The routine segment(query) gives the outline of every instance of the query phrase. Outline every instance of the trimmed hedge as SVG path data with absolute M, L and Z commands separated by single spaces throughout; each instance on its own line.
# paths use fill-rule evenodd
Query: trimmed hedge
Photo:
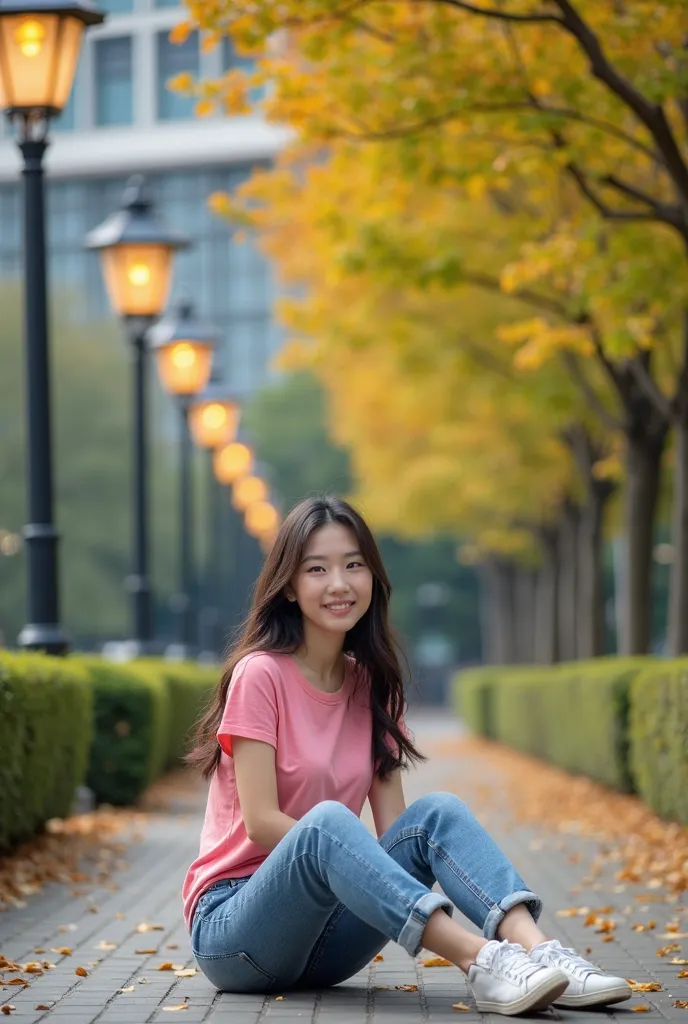
M 134 804 L 145 789 L 167 769 L 180 762 L 188 748 L 191 731 L 218 680 L 219 670 L 188 663 L 172 663 L 156 659 L 144 659 L 124 664 L 115 664 L 96 658 L 82 658 L 82 662 L 90 671 L 94 693 L 95 734 L 86 782 L 93 791 L 98 802 L 119 805 Z
M 668 662 L 650 658 L 605 658 L 547 667 L 486 667 L 457 674 L 453 688 L 458 710 L 473 731 L 624 792 L 637 792 L 657 813 L 688 824 L 688 660 Z
M 630 762 L 638 794 L 661 816 L 673 818 L 684 824 L 688 824 L 688 659 L 677 661 L 655 662 L 651 668 L 647 668 L 634 679 L 631 689 L 630 733 L 631 739 Z
M 121 805 L 134 803 L 142 793 L 163 771 L 167 760 L 170 713 L 168 691 L 163 674 L 154 665 L 131 663 L 119 665 L 94 657 L 79 659 L 89 673 L 94 696 L 94 740 L 90 754 L 86 783 L 93 791 L 97 802 Z
M 15 843 L 31 835 L 48 819 L 68 815 L 72 807 L 77 786 L 83 782 L 92 736 L 92 712 L 93 696 L 87 672 L 77 662 L 32 654 L 0 652 L 0 850 L 6 850 Z

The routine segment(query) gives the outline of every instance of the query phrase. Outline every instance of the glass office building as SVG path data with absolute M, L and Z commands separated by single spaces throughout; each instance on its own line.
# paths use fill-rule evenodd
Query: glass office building
M 47 161 L 48 177 L 47 193 L 50 290 L 54 296 L 63 287 L 78 305 L 73 314 L 89 320 L 109 313 L 96 255 L 83 250 L 84 235 L 119 205 L 127 178 L 133 173 L 145 173 L 164 221 L 191 236 L 193 248 L 176 259 L 174 293 L 191 295 L 200 318 L 213 320 L 224 336 L 223 363 L 228 377 L 240 393 L 249 393 L 266 381 L 268 362 L 279 341 L 272 313 L 276 290 L 270 266 L 251 242 L 234 243 L 228 225 L 210 213 L 206 200 L 213 191 L 234 189 L 257 166 L 269 163 L 284 141 L 284 133 L 266 124 L 259 116 L 194 118 L 192 99 L 168 91 L 166 82 L 183 70 L 209 77 L 245 63 L 227 40 L 208 53 L 202 53 L 198 34 L 193 32 L 182 46 L 169 42 L 169 31 L 184 15 L 184 10 L 168 0 L 100 0 L 109 15 L 105 24 L 87 33 L 72 95 L 60 119 L 53 125 Z M 6 126 L 0 129 L 0 277 L 17 277 L 21 271 L 21 199 L 19 191 L 19 158 Z

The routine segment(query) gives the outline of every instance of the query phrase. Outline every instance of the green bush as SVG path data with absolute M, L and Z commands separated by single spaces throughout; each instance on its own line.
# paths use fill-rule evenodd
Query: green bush
M 117 805 L 132 804 L 163 771 L 167 762 L 170 717 L 169 696 L 164 676 L 155 662 L 116 664 L 94 657 L 79 659 L 89 672 L 93 691 L 94 709 L 94 735 L 87 776 L 87 784 L 93 791 L 97 801 Z
M 219 678 L 219 670 L 190 663 L 176 663 L 150 658 L 122 664 L 111 663 L 94 657 L 80 659 L 90 672 L 94 693 L 94 722 L 95 732 L 87 779 L 97 801 L 118 805 L 134 804 L 149 785 L 169 768 L 179 763 L 188 749 L 191 731 Z
M 0 849 L 6 850 L 14 843 L 31 835 L 49 818 L 66 816 L 71 810 L 76 789 L 84 780 L 92 733 L 92 694 L 86 670 L 72 659 L 64 660 L 36 654 L 17 654 L 2 652 L 0 658 L 0 784 L 2 812 L 0 816 Z
M 688 659 L 673 661 L 655 661 L 636 676 L 631 687 L 630 718 L 630 764 L 637 792 L 658 814 L 688 825 Z
M 181 763 L 192 742 L 194 726 L 205 709 L 218 683 L 221 670 L 217 667 L 211 667 L 189 664 L 164 663 L 162 669 L 168 688 L 170 708 L 170 722 L 167 758 L 167 767 L 173 767 Z
M 493 738 L 525 753 L 545 759 L 571 772 L 582 774 L 623 791 L 632 791 L 633 785 L 629 763 L 629 689 L 633 681 L 648 663 L 649 659 L 603 658 L 592 661 L 567 663 L 555 666 L 489 667 L 460 673 L 454 688 L 461 695 L 460 706 L 467 723 L 475 732 Z

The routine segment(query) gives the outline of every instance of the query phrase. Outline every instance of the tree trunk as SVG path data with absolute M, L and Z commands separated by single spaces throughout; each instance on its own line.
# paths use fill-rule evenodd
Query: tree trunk
M 625 517 L 626 523 L 626 581 L 623 599 L 622 633 L 618 646 L 620 655 L 644 655 L 650 648 L 651 575 L 655 512 L 659 491 L 661 463 L 667 432 L 666 424 L 662 430 L 651 433 L 644 430 L 628 437 L 626 463 L 627 476 Z
M 672 658 L 688 653 L 688 396 L 682 403 L 684 407 L 679 410 L 676 432 L 676 445 L 673 506 L 672 540 L 674 551 L 670 580 L 670 589 L 668 619 L 668 653 Z
M 535 656 L 535 575 L 527 569 L 518 568 L 514 569 L 514 580 L 513 597 L 514 608 L 516 660 L 523 664 L 532 664 Z
M 577 563 L 578 547 L 577 541 L 580 513 L 578 508 L 573 503 L 566 501 L 562 509 L 562 514 L 558 534 L 559 569 L 558 584 L 558 651 L 560 660 L 565 661 L 575 660 L 577 654 L 576 636 L 577 630 L 577 585 L 578 567 Z
M 489 652 L 490 663 L 500 665 L 513 664 L 516 658 L 513 587 L 513 570 L 511 565 L 497 558 L 492 558 L 484 564 L 482 577 L 486 587 L 486 615 L 489 633 L 484 637 L 484 652 Z
M 604 578 L 603 561 L 603 521 L 606 504 L 614 492 L 614 485 L 607 481 L 598 481 L 591 477 L 588 483 L 588 494 L 587 501 L 581 512 L 578 541 L 577 644 L 577 658 L 582 659 L 596 658 L 604 654 L 605 642 Z
M 536 580 L 535 614 L 534 661 L 539 664 L 555 664 L 559 659 L 557 637 L 558 605 L 558 576 L 559 566 L 555 531 L 548 529 L 544 529 L 539 532 L 539 537 L 542 554 L 542 564 Z

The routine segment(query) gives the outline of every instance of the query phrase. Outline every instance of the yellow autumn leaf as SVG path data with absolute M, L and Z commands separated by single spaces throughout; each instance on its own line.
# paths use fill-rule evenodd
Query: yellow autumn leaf
M 169 41 L 179 45 L 184 43 L 188 39 L 191 32 L 191 24 L 187 21 L 183 21 L 176 24 L 171 30 L 169 34 Z

